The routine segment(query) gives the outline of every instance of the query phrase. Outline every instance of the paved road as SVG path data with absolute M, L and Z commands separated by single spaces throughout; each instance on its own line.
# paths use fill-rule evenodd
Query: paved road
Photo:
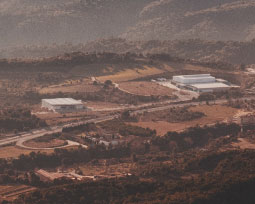
M 20 146 L 26 141 L 40 137 L 41 137 L 46 134 L 50 134 L 54 133 L 61 132 L 64 127 L 69 127 L 76 126 L 88 123 L 97 123 L 106 121 L 111 120 L 120 116 L 117 114 L 114 115 L 106 116 L 94 119 L 92 119 L 80 122 L 72 123 L 64 125 L 55 126 L 42 129 L 35 130 L 23 133 L 8 135 L 8 138 L 7 138 L 0 140 L 0 146 L 7 145 L 7 144 L 16 143 Z M 125 108 L 128 109 L 132 110 L 132 114 L 134 114 L 146 112 L 152 112 L 161 110 L 165 110 L 174 107 L 181 107 L 189 105 L 193 105 L 206 104 L 203 102 L 204 103 L 198 102 L 190 102 L 176 103 L 180 101 L 176 101 L 170 100 L 172 101 L 168 101 L 155 103 L 146 104 L 138 106 L 130 106 Z M 255 97 L 243 97 L 245 98 L 235 99 L 238 100 L 249 100 L 254 99 L 255 101 Z M 216 99 L 215 104 L 222 104 L 227 102 L 227 100 L 217 100 Z M 152 106 L 158 106 L 156 107 L 150 107 Z

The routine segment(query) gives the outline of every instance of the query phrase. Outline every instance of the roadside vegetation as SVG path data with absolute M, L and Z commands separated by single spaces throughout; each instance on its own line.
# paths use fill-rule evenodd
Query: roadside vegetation
M 2 109 L 0 112 L 0 132 L 2 133 L 15 132 L 22 131 L 26 131 L 47 126 L 46 122 L 38 118 L 34 115 L 32 115 L 29 109 L 17 108 L 15 109 Z

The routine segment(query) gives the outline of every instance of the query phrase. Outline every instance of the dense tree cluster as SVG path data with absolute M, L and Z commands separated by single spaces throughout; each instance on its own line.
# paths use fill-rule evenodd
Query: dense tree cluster
M 179 132 L 169 132 L 163 137 L 157 137 L 153 138 L 152 142 L 154 145 L 158 145 L 160 148 L 165 149 L 173 148 L 176 149 L 180 151 L 184 151 L 189 149 L 192 148 L 204 146 L 206 144 L 212 139 L 218 138 L 222 136 L 232 135 L 232 136 L 236 135 L 240 132 L 241 128 L 238 124 L 231 124 L 219 123 L 213 126 L 196 127 L 192 127 L 188 129 L 183 132 L 177 133 Z
M 159 111 L 155 113 L 151 113 L 145 112 L 142 116 L 141 120 L 144 121 L 148 120 L 152 120 L 154 121 L 156 117 L 158 119 L 156 120 L 171 122 L 169 123 L 180 122 L 189 121 L 201 118 L 205 116 L 205 114 L 201 112 L 197 111 L 192 111 L 187 107 L 183 107 L 185 108 L 172 108 L 167 110 L 161 111 Z
M 156 130 L 152 130 L 148 128 L 144 128 L 136 126 L 129 125 L 124 123 L 123 121 L 119 120 L 115 119 L 117 120 L 108 121 L 100 124 L 100 128 L 101 127 L 109 131 L 115 131 L 119 133 L 120 135 L 124 136 L 135 135 L 133 136 L 149 137 L 156 136 Z
M 4 109 L 0 111 L 0 130 L 1 132 L 20 131 L 26 131 L 32 129 L 43 127 L 46 127 L 47 125 L 45 121 L 38 118 L 34 115 L 31 114 L 30 110 L 21 108 L 17 108 L 15 109 Z

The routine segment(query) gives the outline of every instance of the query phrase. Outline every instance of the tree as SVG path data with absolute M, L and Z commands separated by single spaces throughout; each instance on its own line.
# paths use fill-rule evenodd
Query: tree
M 106 80 L 104 83 L 105 85 L 110 86 L 113 84 L 111 80 Z
M 240 63 L 240 70 L 245 70 L 246 66 L 246 65 L 242 63 L 241 65 Z

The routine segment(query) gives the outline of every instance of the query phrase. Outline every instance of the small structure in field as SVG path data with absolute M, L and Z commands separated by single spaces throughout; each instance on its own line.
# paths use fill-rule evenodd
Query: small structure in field
M 229 90 L 229 89 L 234 87 L 238 87 L 239 86 L 234 86 L 229 83 L 228 81 L 221 79 L 217 79 L 209 74 L 200 74 L 196 75 L 187 75 L 173 76 L 172 83 L 173 84 L 178 87 L 181 88 L 186 89 L 200 93 L 211 92 L 224 91 Z
M 243 125 L 255 125 L 255 114 L 254 113 L 252 114 L 245 115 L 240 117 L 240 124 Z
M 93 181 L 94 177 L 92 176 L 83 176 L 75 173 L 75 171 L 72 171 L 70 172 L 58 170 L 57 172 L 49 172 L 45 170 L 41 169 L 40 169 L 36 171 L 36 173 L 40 178 L 50 180 L 48 181 L 53 181 L 59 179 L 64 179 L 62 178 L 76 180 L 82 181 L 80 180 L 87 180 L 87 179 L 91 180 L 92 179 Z
M 42 99 L 42 108 L 46 108 L 55 112 L 63 113 L 70 112 L 76 112 L 84 110 L 85 108 L 81 100 L 77 100 L 70 98 L 56 98 L 54 99 Z

